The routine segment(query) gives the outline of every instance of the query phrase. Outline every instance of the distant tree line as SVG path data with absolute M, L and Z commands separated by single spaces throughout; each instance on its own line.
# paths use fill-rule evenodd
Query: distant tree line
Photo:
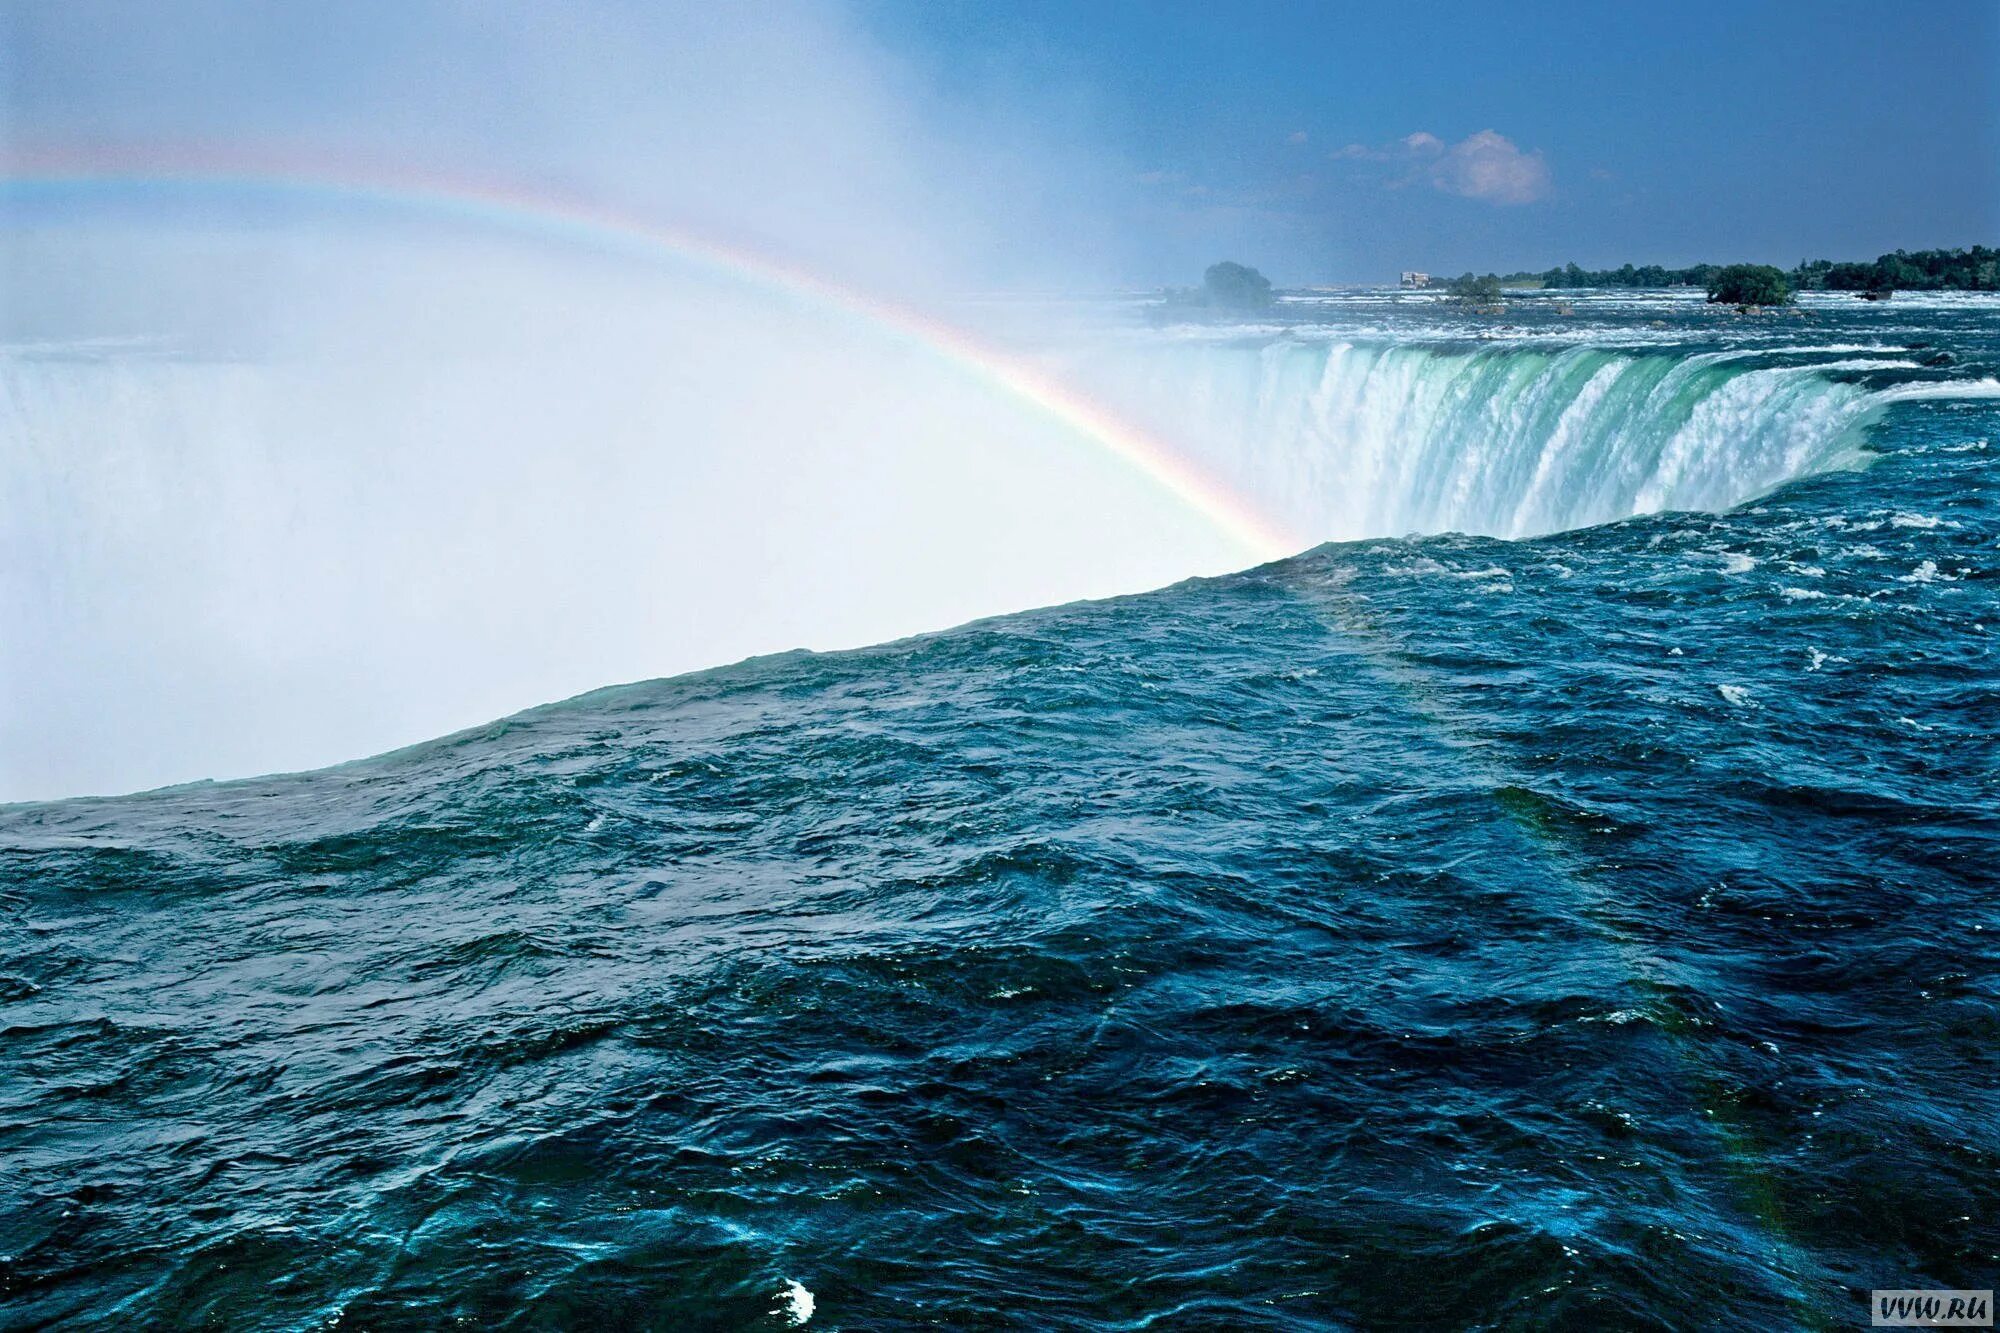
M 1628 263 L 1617 269 L 1587 271 L 1573 262 L 1541 273 L 1519 272 L 1502 276 L 1501 282 L 1511 285 L 1537 284 L 1550 288 L 1635 287 L 1705 286 L 1720 266 L 1706 263 L 1673 270 L 1657 265 L 1634 266 Z
M 1896 290 L 2000 290 L 2000 250 L 1977 245 L 1968 249 L 1893 252 L 1870 262 L 1804 261 L 1782 276 L 1791 290 L 1891 291 Z M 1572 263 L 1539 273 L 1519 272 L 1502 276 L 1499 281 L 1512 286 L 1536 284 L 1547 288 L 1713 286 L 1724 266 L 1701 264 L 1676 269 L 1653 265 L 1635 266 L 1628 263 L 1616 269 L 1588 270 Z
M 1802 262 L 1791 274 L 1794 285 L 1802 289 L 1865 291 L 1912 290 L 2000 290 L 2000 250 L 1978 246 L 1960 250 L 1898 251 L 1878 257 L 1873 263 L 1835 263 L 1824 259 Z
M 1711 302 L 1743 306 L 1776 306 L 1790 303 L 1795 292 L 1786 272 L 1769 265 L 1738 264 L 1723 266 L 1704 265 L 1685 270 L 1653 270 L 1700 277 Z M 1506 285 L 1526 285 L 1535 281 L 1534 275 L 1511 275 L 1505 278 L 1491 274 L 1481 276 L 1468 272 L 1446 284 L 1446 293 L 1462 306 L 1498 312 Z M 1628 285 L 1624 284 L 1563 283 L 1558 286 Z

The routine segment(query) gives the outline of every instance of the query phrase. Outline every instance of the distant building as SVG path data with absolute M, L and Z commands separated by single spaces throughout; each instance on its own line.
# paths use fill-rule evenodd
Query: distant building
M 1413 271 L 1403 271 L 1400 276 L 1400 286 L 1404 288 L 1422 288 L 1430 285 L 1431 277 L 1427 272 Z

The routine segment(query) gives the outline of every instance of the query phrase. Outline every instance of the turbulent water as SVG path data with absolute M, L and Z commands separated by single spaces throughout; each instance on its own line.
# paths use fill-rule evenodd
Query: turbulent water
M 1821 303 L 1782 321 L 1715 316 L 1674 297 L 1603 297 L 1482 322 L 1380 297 L 1296 303 L 1270 328 L 1133 329 L 1066 357 L 1078 376 L 1153 408 L 1328 535 L 1462 529 L 1491 535 L 1378 536 L 1142 596 L 1035 611 L 853 653 L 787 655 L 588 695 L 392 755 L 305 775 L 1 809 L 0 1323 L 17 1328 L 812 1328 L 1854 1327 L 1871 1288 L 1990 1288 L 2000 1259 L 2000 681 L 1991 644 L 2000 626 L 2000 307 L 1976 302 Z

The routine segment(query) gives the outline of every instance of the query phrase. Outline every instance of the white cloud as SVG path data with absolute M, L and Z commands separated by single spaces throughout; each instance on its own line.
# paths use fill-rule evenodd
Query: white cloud
M 1523 205 L 1546 196 L 1553 179 L 1542 151 L 1525 151 L 1497 132 L 1487 128 L 1453 145 L 1426 131 L 1417 131 L 1378 148 L 1352 142 L 1330 154 L 1331 160 L 1399 164 L 1398 171 L 1382 180 L 1383 188 L 1398 189 L 1425 182 L 1442 192 L 1498 205 Z
M 1551 174 L 1541 151 L 1524 152 L 1505 137 L 1488 128 L 1450 147 L 1431 169 L 1430 178 L 1435 187 L 1447 193 L 1501 205 L 1527 204 L 1545 196 L 1550 188 Z
M 1309 134 L 1303 129 L 1291 132 L 1287 139 L 1288 143 L 1294 145 L 1302 145 L 1308 142 Z

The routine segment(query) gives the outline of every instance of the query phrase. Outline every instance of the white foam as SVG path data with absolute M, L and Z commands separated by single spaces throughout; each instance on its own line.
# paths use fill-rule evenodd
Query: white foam
M 1977 380 L 1948 380 L 1895 386 L 1879 391 L 1878 397 L 1887 401 L 1913 401 L 1935 399 L 1984 399 L 2000 397 L 2000 380 L 1985 378 Z
M 1511 571 L 1498 566 L 1489 566 L 1477 569 L 1463 570 L 1452 567 L 1426 556 L 1404 565 L 1385 564 L 1384 573 L 1399 575 L 1433 576 L 1465 580 L 1511 580 Z
M 779 1294 L 781 1303 L 779 1312 L 789 1318 L 794 1327 L 805 1325 L 813 1315 L 816 1302 L 812 1292 L 795 1280 L 787 1279 L 784 1287 Z
M 1837 360 L 1816 365 L 1813 369 L 1822 370 L 1859 371 L 1892 370 L 1918 370 L 1923 368 L 1920 363 L 1905 359 L 1858 358 Z M 1772 349 L 1790 354 L 1794 348 Z

